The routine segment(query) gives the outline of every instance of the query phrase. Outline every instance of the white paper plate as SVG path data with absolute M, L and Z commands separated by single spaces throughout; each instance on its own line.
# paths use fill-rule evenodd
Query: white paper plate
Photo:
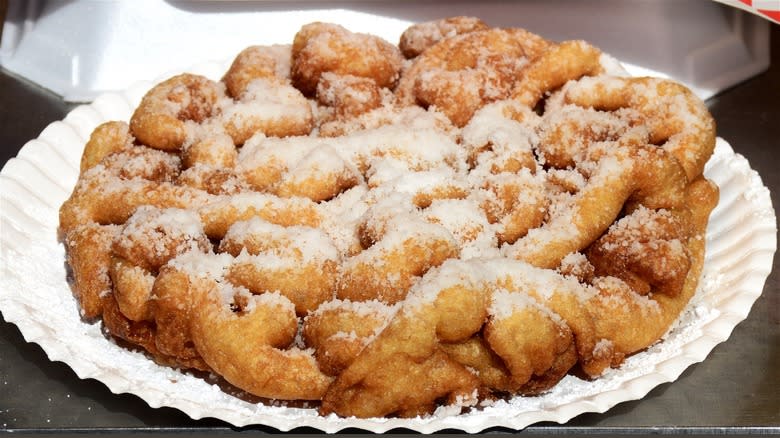
M 17 325 L 27 341 L 39 344 L 51 360 L 67 363 L 80 378 L 94 378 L 104 383 L 114 393 L 134 393 L 153 407 L 175 407 L 193 418 L 216 417 L 237 426 L 260 424 L 283 430 L 308 426 L 332 433 L 351 426 L 377 432 L 401 427 L 427 433 L 447 428 L 475 432 L 496 426 L 519 429 L 540 421 L 564 422 L 584 412 L 603 412 L 623 401 L 639 399 L 659 384 L 674 380 L 691 364 L 702 361 L 715 345 L 727 339 L 735 326 L 746 318 L 755 300 L 760 296 L 771 269 L 777 241 L 776 221 L 768 190 L 746 160 L 721 139 L 704 173 L 721 188 L 721 201 L 713 213 L 707 235 L 706 263 L 700 288 L 679 321 L 662 342 L 630 358 L 618 369 L 608 371 L 602 378 L 588 383 L 569 375 L 549 393 L 538 397 L 519 397 L 467 414 L 449 416 L 445 409 L 430 418 L 400 419 L 346 419 L 318 416 L 317 410 L 252 404 L 233 397 L 201 379 L 157 365 L 143 355 L 123 349 L 104 337 L 98 325 L 83 323 L 66 279 L 64 248 L 57 238 L 58 210 L 76 183 L 81 152 L 90 133 L 98 124 L 108 120 L 127 120 L 151 83 L 137 84 L 123 93 L 102 95 L 89 105 L 77 107 L 63 120 L 50 124 L 38 138 L 27 143 L 16 158 L 7 162 L 0 174 L 0 244 L 3 250 L 0 271 L 0 310 L 6 320 Z M 228 63 L 207 63 L 189 71 L 219 79 Z

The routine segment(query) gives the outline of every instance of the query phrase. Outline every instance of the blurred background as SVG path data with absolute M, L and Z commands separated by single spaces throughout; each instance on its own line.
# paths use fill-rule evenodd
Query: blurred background
M 355 32 L 370 32 L 396 43 L 401 32 L 413 22 L 458 15 L 478 16 L 492 26 L 520 26 L 552 40 L 585 39 L 625 63 L 631 73 L 671 77 L 691 87 L 703 99 L 765 70 L 769 64 L 769 19 L 759 14 L 758 3 L 747 0 L 726 0 L 729 5 L 713 1 L 645 0 L 528 0 L 515 2 L 450 0 L 445 3 L 430 0 L 308 1 L 182 1 L 144 0 L 124 1 L 88 0 L 0 0 L 4 23 L 0 43 L 0 67 L 54 92 L 69 102 L 86 102 L 106 91 L 123 89 L 140 80 L 151 80 L 205 61 L 230 59 L 247 45 L 289 42 L 299 27 L 314 20 L 338 23 Z

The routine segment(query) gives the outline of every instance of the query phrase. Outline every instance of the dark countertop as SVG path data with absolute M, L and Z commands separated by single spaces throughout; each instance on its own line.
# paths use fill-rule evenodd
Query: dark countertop
M 621 403 L 603 414 L 583 414 L 563 425 L 537 424 L 525 429 L 524 433 L 670 433 L 780 433 L 780 285 L 779 260 L 775 257 L 773 270 L 748 318 L 737 326 L 728 341 L 715 347 L 706 360 L 687 369 L 677 381 L 660 385 L 640 400 Z M 180 411 L 170 408 L 153 409 L 135 395 L 114 395 L 101 383 L 94 380 L 80 380 L 66 364 L 50 361 L 40 347 L 25 342 L 17 327 L 3 319 L 0 323 L 0 431 L 38 432 L 123 431 L 142 429 L 147 432 L 221 432 L 236 429 L 217 419 L 192 420 Z M 718 135 L 728 140 L 735 150 L 746 157 L 771 191 L 773 205 L 780 205 L 780 47 L 780 25 L 772 27 L 772 65 L 768 71 L 706 101 L 718 124 Z M 26 141 L 36 137 L 47 124 L 63 118 L 72 107 L 57 97 L 0 69 L 0 164 L 14 156 Z M 258 426 L 248 430 L 273 432 L 277 430 Z M 296 429 L 295 432 L 311 432 L 311 429 Z M 510 431 L 505 429 L 490 429 L 496 432 Z

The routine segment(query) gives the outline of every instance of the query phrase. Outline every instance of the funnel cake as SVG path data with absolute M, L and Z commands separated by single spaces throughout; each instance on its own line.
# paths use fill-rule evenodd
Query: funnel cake
M 493 29 L 474 17 L 456 17 L 409 27 L 398 45 L 327 23 L 304 25 L 290 46 L 253 46 L 241 52 L 220 81 L 185 73 L 159 83 L 146 94 L 128 123 L 116 120 L 97 127 L 84 148 L 79 181 L 60 211 L 60 230 L 84 320 L 101 320 L 107 334 L 143 350 L 158 363 L 213 373 L 252 395 L 269 399 L 315 401 L 323 415 L 368 417 L 428 415 L 441 406 L 467 411 L 499 398 L 543 393 L 572 371 L 596 378 L 628 356 L 659 341 L 694 294 L 701 274 L 708 217 L 718 200 L 718 188 L 701 175 L 715 142 L 715 124 L 701 101 L 683 86 L 665 79 L 623 77 L 598 49 L 582 41 L 553 42 L 521 29 Z

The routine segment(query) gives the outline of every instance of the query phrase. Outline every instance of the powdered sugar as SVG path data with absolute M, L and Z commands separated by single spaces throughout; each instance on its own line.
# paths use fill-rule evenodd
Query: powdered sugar
M 323 211 L 328 208 L 331 208 L 331 211 L 338 211 L 345 216 L 350 216 L 354 217 L 355 215 L 343 210 L 343 206 L 348 204 L 353 205 L 357 205 L 360 203 L 356 201 L 354 202 L 345 202 L 338 208 L 327 206 L 322 206 Z M 186 259 L 185 255 L 178 257 L 183 260 L 172 262 L 175 263 L 180 263 Z M 220 269 L 218 266 L 213 268 L 204 268 L 207 269 L 212 269 L 213 271 L 217 271 Z M 351 193 L 358 193 L 358 190 L 356 190 Z M 201 268 L 190 267 L 197 270 Z M 467 418 L 470 416 L 468 414 L 464 416 Z M 215 263 L 215 265 L 219 265 L 219 263 Z M 352 200 L 356 200 L 353 197 Z M 241 411 L 238 408 L 237 411 Z
M 329 237 L 322 231 L 316 228 L 300 226 L 283 227 L 263 220 L 256 216 L 246 221 L 240 221 L 231 225 L 222 241 L 233 242 L 239 245 L 257 247 L 263 252 L 267 252 L 275 254 L 292 256 L 294 260 L 305 264 L 320 263 L 325 260 L 339 260 L 339 253 Z
M 169 264 L 173 267 L 188 273 L 191 277 L 196 277 L 212 279 L 219 279 L 223 277 L 227 269 L 233 261 L 233 257 L 225 253 L 205 255 L 199 252 L 191 251 L 183 254 L 171 260 Z

